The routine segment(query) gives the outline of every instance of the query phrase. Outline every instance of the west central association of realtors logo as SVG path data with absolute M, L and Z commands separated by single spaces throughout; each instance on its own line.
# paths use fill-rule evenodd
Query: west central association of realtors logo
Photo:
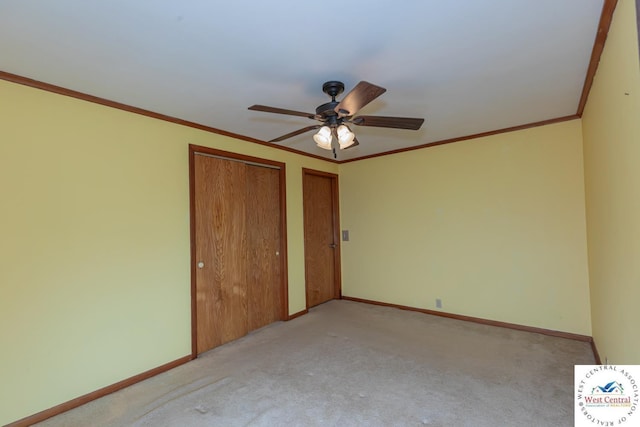
M 631 396 L 624 395 L 624 387 L 616 381 L 613 381 L 603 386 L 597 385 L 592 389 L 590 395 L 584 395 L 584 406 L 590 407 L 610 406 L 608 405 L 631 407 Z
M 575 426 L 590 426 L 639 425 L 636 412 L 640 399 L 640 390 L 635 378 L 640 378 L 640 366 L 636 365 L 575 365 Z

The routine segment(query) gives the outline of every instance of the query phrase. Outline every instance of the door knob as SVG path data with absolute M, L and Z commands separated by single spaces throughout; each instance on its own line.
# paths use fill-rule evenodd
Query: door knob
M 205 262 L 202 261 L 198 262 L 197 266 L 200 270 L 201 269 L 204 267 L 204 263 Z
M 334 243 L 330 244 L 329 243 L 329 247 L 331 248 L 335 248 L 338 246 Z

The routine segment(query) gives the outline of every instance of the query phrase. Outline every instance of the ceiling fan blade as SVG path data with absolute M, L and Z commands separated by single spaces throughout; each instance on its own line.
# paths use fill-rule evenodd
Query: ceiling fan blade
M 272 107 L 261 105 L 254 105 L 248 108 L 249 110 L 267 112 L 281 114 L 298 116 L 310 118 L 315 120 L 315 115 L 313 114 L 280 108 Z
M 383 127 L 414 130 L 418 130 L 424 122 L 423 118 L 392 117 L 381 116 L 359 116 L 351 120 L 351 123 L 361 126 Z
M 268 142 L 278 142 L 292 137 L 321 127 L 321 125 L 312 125 L 292 132 L 271 140 Z
M 384 93 L 386 89 L 375 85 L 365 81 L 361 81 L 351 90 L 335 108 L 334 111 L 341 117 L 352 116 L 363 107 Z
M 355 147 L 359 145 L 359 140 L 358 142 L 357 138 L 354 138 L 354 140 L 353 144 L 343 149 L 346 149 L 344 150 L 349 149 Z

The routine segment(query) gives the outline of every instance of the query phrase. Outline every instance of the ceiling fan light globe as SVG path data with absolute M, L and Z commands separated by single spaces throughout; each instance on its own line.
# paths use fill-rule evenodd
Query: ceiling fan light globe
M 340 142 L 340 149 L 345 149 L 351 146 L 355 143 L 355 138 L 352 138 L 349 142 L 345 143 Z
M 331 142 L 330 140 L 325 142 L 320 142 L 316 141 L 316 143 L 318 147 L 326 150 L 330 150 L 332 149 Z
M 328 150 L 331 150 L 331 143 L 332 139 L 330 127 L 324 126 L 323 125 L 317 133 L 312 136 L 318 147 Z
M 340 125 L 337 130 L 338 140 L 339 141 L 340 149 L 345 149 L 352 145 L 355 141 L 355 135 L 348 127 L 344 125 Z

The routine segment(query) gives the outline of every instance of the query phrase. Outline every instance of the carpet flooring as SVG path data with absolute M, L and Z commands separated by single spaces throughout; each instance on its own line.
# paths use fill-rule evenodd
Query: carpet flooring
M 314 308 L 308 314 L 287 322 L 278 322 L 203 354 L 194 361 L 40 423 L 39 427 L 106 426 L 379 426 L 573 426 L 573 364 L 594 364 L 594 358 L 589 343 L 461 321 L 391 308 L 340 300 L 334 300 Z

